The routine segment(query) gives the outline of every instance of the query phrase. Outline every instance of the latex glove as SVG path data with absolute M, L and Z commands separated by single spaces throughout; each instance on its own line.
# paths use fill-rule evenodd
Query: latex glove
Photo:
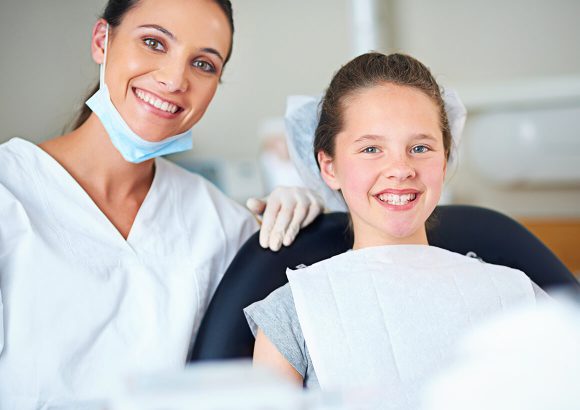
M 257 216 L 262 215 L 262 219 L 259 240 L 261 246 L 276 251 L 280 249 L 282 244 L 287 247 L 294 241 L 300 229 L 311 223 L 324 209 L 324 205 L 320 196 L 307 188 L 297 187 L 277 187 L 270 195 L 263 199 L 249 198 L 245 205 Z

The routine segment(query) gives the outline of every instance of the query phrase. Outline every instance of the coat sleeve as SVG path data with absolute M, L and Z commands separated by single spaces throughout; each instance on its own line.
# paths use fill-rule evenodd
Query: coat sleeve
M 13 254 L 18 243 L 24 234 L 28 231 L 30 224 L 28 216 L 22 204 L 5 185 L 0 182 L 0 357 L 3 350 L 6 330 L 4 326 L 5 320 L 3 301 L 5 297 L 4 290 L 1 285 L 5 282 L 6 269 L 9 263 L 9 259 Z

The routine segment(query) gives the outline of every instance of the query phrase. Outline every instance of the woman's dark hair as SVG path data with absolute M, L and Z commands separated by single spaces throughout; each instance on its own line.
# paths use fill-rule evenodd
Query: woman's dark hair
M 108 22 L 112 30 L 120 25 L 125 14 L 138 4 L 140 0 L 109 0 L 101 17 Z M 214 0 L 222 10 L 227 17 L 231 30 L 230 48 L 225 59 L 224 65 L 228 62 L 231 56 L 233 47 L 233 42 L 234 26 L 232 5 L 230 0 Z M 91 90 L 86 97 L 78 114 L 72 124 L 71 129 L 74 130 L 81 126 L 88 118 L 92 112 L 88 106 L 84 103 L 100 88 L 98 82 Z
M 343 116 L 346 100 L 358 92 L 385 83 L 411 87 L 420 90 L 432 100 L 439 109 L 440 124 L 442 133 L 446 159 L 448 159 L 452 142 L 449 124 L 439 86 L 427 67 L 412 57 L 402 54 L 393 54 L 387 55 L 373 52 L 364 54 L 355 58 L 342 67 L 334 76 L 322 100 L 321 105 L 320 119 L 315 132 L 314 147 L 315 158 L 321 150 L 331 157 L 334 157 L 335 137 L 343 128 Z

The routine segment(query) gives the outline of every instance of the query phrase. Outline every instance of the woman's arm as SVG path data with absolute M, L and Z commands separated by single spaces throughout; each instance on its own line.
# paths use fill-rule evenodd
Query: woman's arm
M 259 328 L 258 330 L 253 355 L 253 364 L 271 368 L 302 387 L 303 383 L 303 377 L 286 359 L 278 350 L 275 346 Z

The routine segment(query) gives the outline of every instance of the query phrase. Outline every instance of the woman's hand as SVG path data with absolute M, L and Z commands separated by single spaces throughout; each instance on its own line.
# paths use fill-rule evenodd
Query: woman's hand
M 323 201 L 317 194 L 307 188 L 295 187 L 278 187 L 265 199 L 249 198 L 246 205 L 255 215 L 262 215 L 262 219 L 259 240 L 261 246 L 276 251 L 280 249 L 282 244 L 287 247 L 293 242 L 300 229 L 311 223 L 324 209 Z

